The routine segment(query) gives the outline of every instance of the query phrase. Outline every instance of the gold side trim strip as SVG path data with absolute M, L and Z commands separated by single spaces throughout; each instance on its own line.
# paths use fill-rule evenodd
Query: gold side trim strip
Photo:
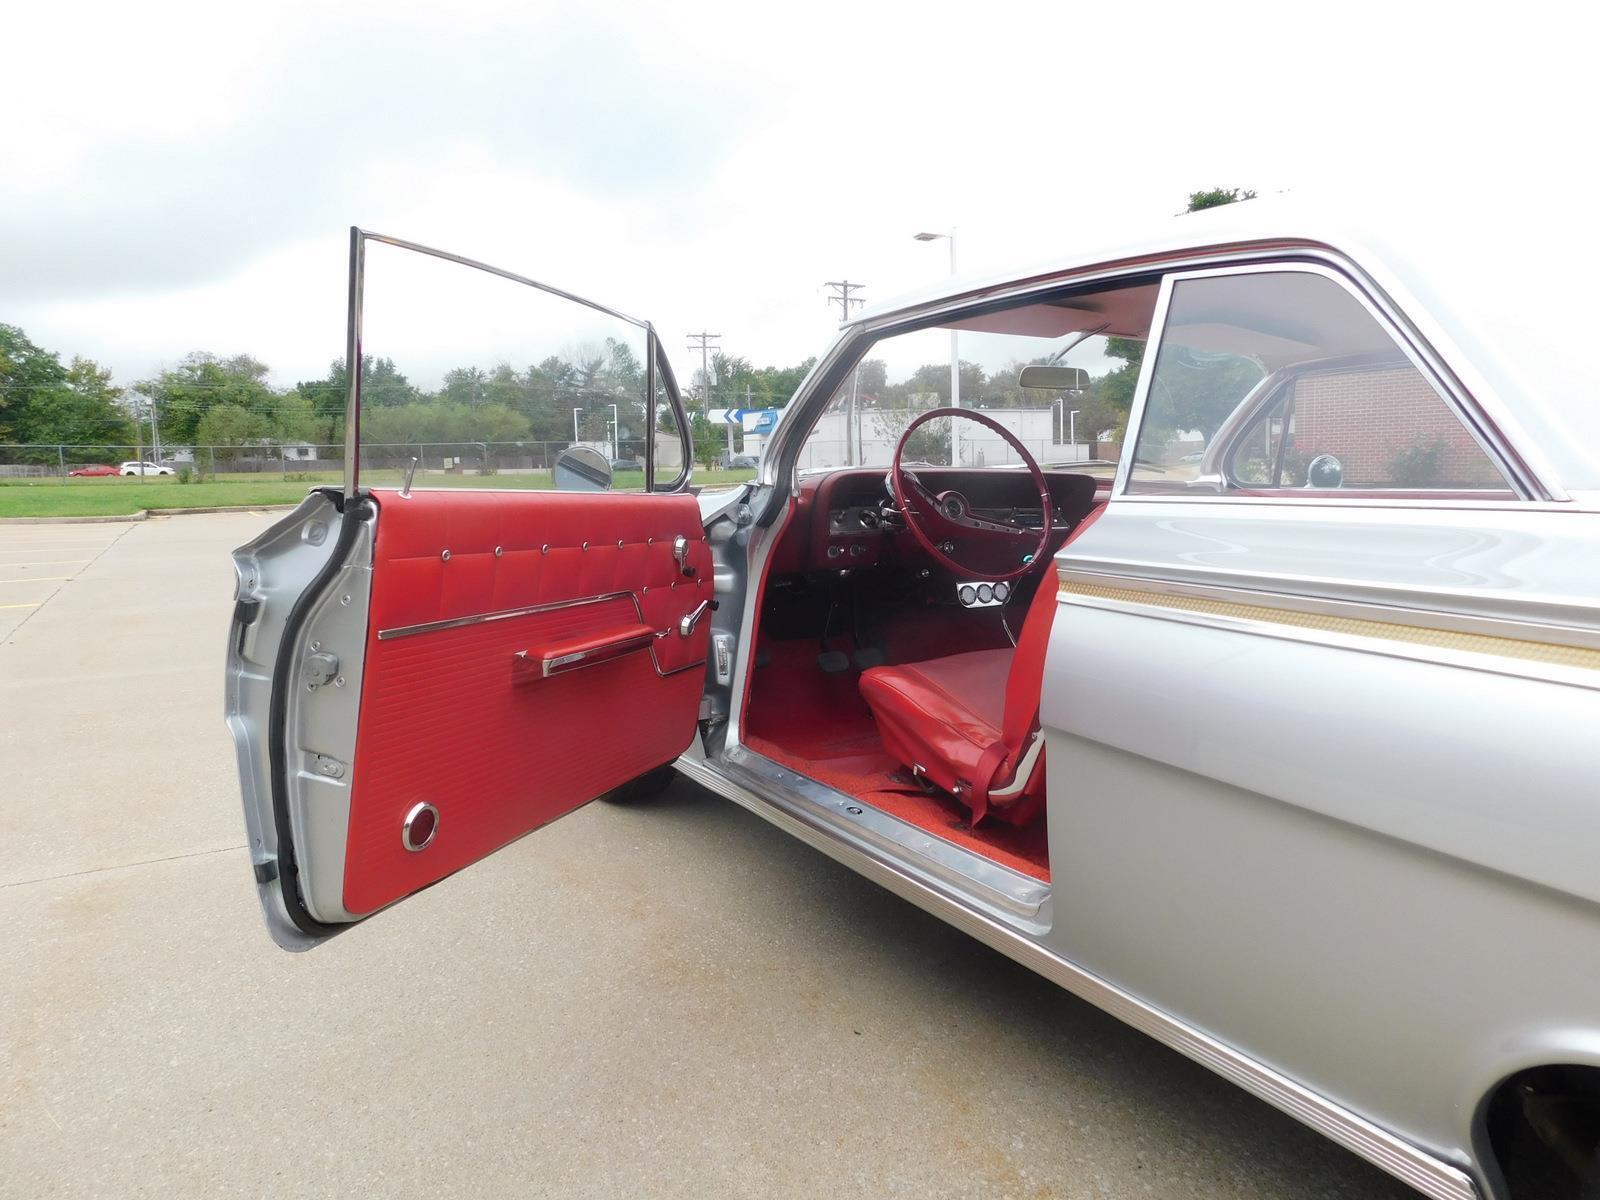
M 1358 618 L 1327 615 L 1251 604 L 1062 580 L 1059 586 L 1060 594 L 1281 625 L 1322 632 L 1377 639 L 1439 649 L 1600 671 L 1600 650 L 1554 643 L 1538 642 Z

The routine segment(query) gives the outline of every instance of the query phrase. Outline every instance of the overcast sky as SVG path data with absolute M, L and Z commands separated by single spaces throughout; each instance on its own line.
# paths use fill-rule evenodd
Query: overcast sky
M 277 384 L 320 375 L 343 347 L 346 231 L 352 222 L 482 258 L 655 320 L 683 377 L 689 374 L 686 333 L 707 328 L 759 365 L 792 363 L 826 348 L 836 324 L 822 282 L 843 277 L 864 281 L 873 299 L 926 284 L 949 271 L 946 244 L 913 242 L 915 231 L 957 229 L 961 268 L 981 271 L 1094 242 L 1098 232 L 1175 213 L 1190 190 L 1219 185 L 1298 193 L 1435 194 L 1470 247 L 1475 194 L 1593 186 L 1595 17 L 1563 7 L 1318 3 L 913 4 L 539 5 L 528 3 L 157 3 L 12 5 L 0 94 L 7 135 L 0 181 L 0 316 L 50 349 L 100 358 L 126 383 L 195 349 L 250 353 L 270 363 Z

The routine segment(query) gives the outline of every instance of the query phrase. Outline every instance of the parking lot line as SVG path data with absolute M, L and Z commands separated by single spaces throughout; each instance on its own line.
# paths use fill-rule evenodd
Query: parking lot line
M 0 604 L 0 609 L 17 609 L 38 607 L 38 603 L 22 603 L 18 604 Z
M 45 565 L 64 565 L 82 563 L 90 561 L 89 559 L 75 559 L 71 560 L 39 560 L 28 562 L 0 562 L 0 568 L 13 567 L 27 567 Z
M 44 582 L 67 581 L 73 577 L 32 577 L 30 578 L 8 579 L 0 579 L 0 584 L 17 583 L 31 583 Z

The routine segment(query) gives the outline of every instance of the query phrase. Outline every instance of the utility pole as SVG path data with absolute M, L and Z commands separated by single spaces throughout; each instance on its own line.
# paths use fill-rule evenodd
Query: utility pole
M 722 335 L 715 333 L 701 332 L 687 335 L 691 343 L 689 349 L 699 349 L 702 359 L 702 396 L 704 413 L 709 421 L 710 378 L 708 360 L 711 341 L 719 340 Z
M 851 391 L 846 410 L 846 465 L 856 465 L 859 446 L 859 431 L 857 427 L 857 414 L 859 365 L 852 371 Z M 827 302 L 840 304 L 841 324 L 848 321 L 852 305 L 859 306 L 864 304 L 863 300 L 851 294 L 862 289 L 867 285 L 845 279 L 838 281 L 826 281 L 825 286 L 833 290 Z
M 960 392 L 958 334 L 953 325 L 950 330 L 950 348 L 951 407 L 961 408 Z M 956 245 L 956 231 L 953 227 L 948 233 L 923 232 L 914 235 L 914 240 L 929 242 L 943 239 L 948 241 L 950 274 L 955 277 L 957 270 Z M 960 420 L 952 421 L 951 446 L 951 466 L 960 467 Z
M 159 433 L 156 397 L 148 396 L 152 429 L 153 451 L 153 459 L 159 465 L 162 460 L 161 445 Z
M 862 289 L 867 285 L 847 280 L 839 281 L 826 281 L 825 286 L 833 289 L 833 293 L 827 298 L 828 303 L 836 303 L 840 304 L 841 324 L 848 320 L 851 307 L 864 305 L 864 301 L 851 294 Z

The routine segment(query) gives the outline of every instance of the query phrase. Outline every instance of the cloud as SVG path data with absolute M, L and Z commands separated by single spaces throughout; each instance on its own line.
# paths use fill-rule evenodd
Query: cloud
M 41 344 L 106 360 L 127 380 L 194 349 L 255 353 L 283 384 L 322 370 L 343 345 L 345 227 L 354 222 L 498 263 L 655 320 L 681 369 L 687 331 L 717 330 L 728 350 L 762 363 L 790 363 L 823 350 L 835 329 L 822 281 L 857 278 L 874 301 L 945 275 L 946 247 L 912 242 L 916 230 L 957 228 L 963 270 L 1037 260 L 1179 210 L 1188 191 L 1213 185 L 1438 197 L 1438 218 L 1470 255 L 1483 192 L 1529 193 L 1534 211 L 1584 141 L 1576 120 L 1592 108 L 1584 38 L 1553 36 L 1531 2 L 1516 23 L 1353 0 L 1335 12 L 1240 0 L 1197 7 L 1166 0 L 1094 8 L 1047 3 L 882 5 L 818 0 L 804 6 L 461 3 L 167 3 L 32 5 L 17 14 L 0 102 L 12 114 L 0 191 L 0 319 L 22 324 Z
M 56 160 L 0 193 L 0 226 L 28 234 L 0 239 L 0 274 L 12 303 L 195 284 L 224 277 L 278 246 L 339 227 L 364 211 L 395 207 L 392 198 L 434 192 L 467 162 L 491 161 L 508 174 L 530 171 L 598 198 L 626 193 L 635 199 L 706 182 L 726 143 L 760 117 L 760 100 L 729 106 L 721 94 L 749 83 L 724 66 L 713 79 L 683 76 L 633 31 L 591 11 L 525 24 L 498 13 L 343 19 L 291 8 L 263 27 L 235 26 L 166 44 L 116 81 L 133 89 L 131 96 L 101 82 L 103 102 L 144 112 L 145 121 L 72 109 L 35 129 L 34 148 Z M 165 87 L 146 90 L 145 78 L 170 81 L 174 73 L 189 80 L 186 113 Z M 10 89 L 30 90 L 30 80 L 13 79 Z M 238 63 L 237 79 L 218 64 Z

